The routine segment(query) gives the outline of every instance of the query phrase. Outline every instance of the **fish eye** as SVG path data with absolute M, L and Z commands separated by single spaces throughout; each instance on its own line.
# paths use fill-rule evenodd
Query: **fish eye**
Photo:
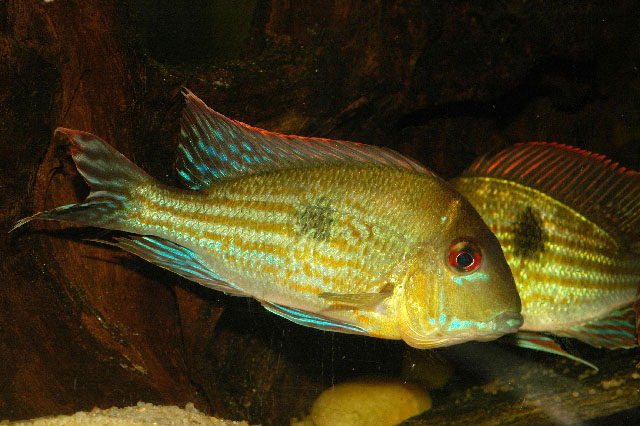
M 466 238 L 462 239 L 457 239 L 453 241 L 449 250 L 448 262 L 453 271 L 459 273 L 468 273 L 473 271 L 479 267 L 481 262 L 482 256 L 479 246 L 472 240 Z

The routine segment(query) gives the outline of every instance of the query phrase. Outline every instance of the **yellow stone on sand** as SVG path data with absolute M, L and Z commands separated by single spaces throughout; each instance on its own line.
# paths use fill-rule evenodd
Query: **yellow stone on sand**
M 427 391 L 417 385 L 403 382 L 397 379 L 385 378 L 362 378 L 336 385 L 324 391 L 314 402 L 311 412 L 311 419 L 316 426 L 351 426 L 360 425 L 391 426 L 396 425 L 431 408 L 431 398 Z

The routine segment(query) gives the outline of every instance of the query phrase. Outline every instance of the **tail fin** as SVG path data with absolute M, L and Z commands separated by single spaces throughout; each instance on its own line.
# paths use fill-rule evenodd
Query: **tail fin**
M 61 133 L 67 136 L 72 143 L 71 153 L 78 171 L 90 186 L 91 191 L 87 198 L 81 203 L 62 206 L 54 209 L 36 214 L 18 221 L 11 231 L 34 219 L 54 220 L 118 230 L 123 230 L 125 216 L 128 202 L 134 189 L 141 184 L 151 182 L 152 178 L 137 166 L 103 140 L 89 133 L 65 128 L 57 128 L 55 133 Z

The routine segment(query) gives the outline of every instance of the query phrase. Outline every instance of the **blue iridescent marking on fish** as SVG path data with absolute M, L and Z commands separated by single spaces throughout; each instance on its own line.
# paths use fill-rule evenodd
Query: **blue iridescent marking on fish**
M 198 144 L 199 148 L 203 151 L 205 152 L 212 157 L 216 157 L 217 156 L 217 152 L 215 148 L 208 143 L 202 140 L 200 140 Z
M 201 173 L 206 174 L 208 171 L 209 173 L 210 168 L 205 165 L 201 163 L 195 163 L 196 167 Z
M 190 152 L 182 145 L 180 145 L 180 148 L 183 153 L 188 161 L 191 163 L 194 163 L 194 160 Z
M 452 278 L 453 280 L 456 284 L 461 285 L 466 284 L 462 281 L 470 282 L 469 281 L 473 282 L 471 283 L 479 281 L 486 282 L 488 281 L 488 277 L 486 273 L 482 272 L 476 272 L 473 274 L 465 276 L 453 277 Z
M 272 304 L 271 306 L 274 306 L 278 308 L 277 313 L 287 317 L 289 319 L 293 320 L 299 324 L 322 329 L 328 329 L 336 327 L 336 322 L 321 317 L 310 315 L 303 311 L 286 307 L 286 306 Z M 340 327 L 343 331 L 346 330 L 356 333 L 362 333 L 363 329 L 359 327 L 344 323 L 340 323 Z
M 270 311 L 303 325 L 334 332 L 345 332 L 381 338 L 402 339 L 413 347 L 424 348 L 457 343 L 484 335 L 473 320 L 471 330 L 446 331 L 465 319 L 492 318 L 504 311 L 519 319 L 519 299 L 499 247 L 484 224 L 450 187 L 419 165 L 393 151 L 352 143 L 274 134 L 234 122 L 213 111 L 193 95 L 186 92 L 187 110 L 181 122 L 188 138 L 177 161 L 179 175 L 190 188 L 207 187 L 205 191 L 175 190 L 159 183 L 97 137 L 80 131 L 62 130 L 76 144 L 72 154 L 78 170 L 92 188 L 88 200 L 67 209 L 42 212 L 18 222 L 17 227 L 35 218 L 94 225 L 123 232 L 128 237 L 113 237 L 113 244 L 157 265 L 210 288 L 240 296 L 253 296 Z M 448 276 L 471 271 L 448 268 L 442 255 L 431 256 L 431 247 L 421 247 L 421 242 L 456 242 L 462 237 L 477 238 L 489 260 L 492 286 L 469 285 L 461 292 Z M 447 214 L 460 226 L 444 227 L 436 221 Z M 298 219 L 302 216 L 313 235 L 299 229 Z M 512 319 L 500 331 L 516 330 Z M 266 160 L 252 164 L 254 152 Z M 449 324 L 454 316 L 461 319 L 455 324 Z M 249 144 L 252 150 L 244 150 L 242 143 Z M 271 146 L 267 155 L 262 146 Z M 208 150 L 206 142 L 216 147 Z M 448 246 L 439 247 L 444 254 Z
M 461 321 L 457 318 L 454 317 L 449 327 L 449 330 L 452 330 L 466 328 L 472 324 L 470 321 Z

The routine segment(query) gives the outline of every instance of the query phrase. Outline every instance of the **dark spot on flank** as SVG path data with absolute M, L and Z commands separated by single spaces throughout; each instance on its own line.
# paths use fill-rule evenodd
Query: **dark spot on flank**
M 532 258 L 541 253 L 544 249 L 544 244 L 547 238 L 542 225 L 542 221 L 538 213 L 530 207 L 525 208 L 527 209 L 520 211 L 514 224 L 514 237 L 515 255 L 524 258 Z
M 331 230 L 334 220 L 334 210 L 320 200 L 313 204 L 303 204 L 298 207 L 296 214 L 296 221 L 297 231 L 302 235 L 307 235 L 315 239 L 327 241 L 330 238 Z

